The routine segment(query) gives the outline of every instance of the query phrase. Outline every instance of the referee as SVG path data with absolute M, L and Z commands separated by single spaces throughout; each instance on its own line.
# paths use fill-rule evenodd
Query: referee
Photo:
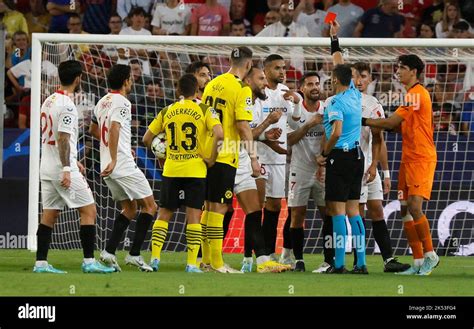
M 327 106 L 324 112 L 323 121 L 325 133 L 321 154 L 317 158 L 318 164 L 326 167 L 325 190 L 326 207 L 328 214 L 332 217 L 333 229 L 332 246 L 335 250 L 335 258 L 334 263 L 325 273 L 348 273 L 344 266 L 345 262 L 345 248 L 347 233 L 345 217 L 347 213 L 352 229 L 353 242 L 357 255 L 357 263 L 351 273 L 358 274 L 368 274 L 366 265 L 365 248 L 365 229 L 359 211 L 359 203 L 361 188 L 361 183 L 364 171 L 364 157 L 359 147 L 361 127 L 362 107 L 361 101 L 362 97 L 352 80 L 352 70 L 350 65 L 344 64 L 337 37 L 338 23 L 331 23 L 331 51 L 335 67 L 333 71 L 332 80 L 335 96 L 327 100 Z

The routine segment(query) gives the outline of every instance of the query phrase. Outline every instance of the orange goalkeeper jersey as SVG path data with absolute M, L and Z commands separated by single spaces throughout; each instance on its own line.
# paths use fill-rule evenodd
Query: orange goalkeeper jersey
M 402 162 L 406 163 L 413 162 L 437 162 L 437 156 L 436 149 L 433 138 L 433 116 L 431 99 L 428 91 L 419 82 L 409 89 L 405 97 L 405 104 L 397 109 L 395 113 L 404 119 L 401 125 L 402 139 Z

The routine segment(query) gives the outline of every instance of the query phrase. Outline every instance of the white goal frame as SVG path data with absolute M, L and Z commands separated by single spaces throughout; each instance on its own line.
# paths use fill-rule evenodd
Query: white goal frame
M 131 44 L 192 45 L 203 45 L 216 46 L 220 45 L 245 46 L 281 46 L 330 47 L 330 38 L 290 38 L 276 37 L 272 38 L 250 37 L 209 37 L 187 36 L 136 36 L 132 37 L 125 35 L 60 34 L 32 33 L 32 58 L 31 103 L 30 145 L 29 180 L 28 236 L 28 250 L 36 251 L 36 233 L 39 222 L 39 193 L 40 181 L 39 177 L 40 159 L 40 118 L 39 113 L 41 105 L 41 83 L 42 43 L 49 42 L 59 42 L 73 44 L 78 43 L 105 44 Z M 474 43 L 473 39 L 398 39 L 360 38 L 340 38 L 341 47 L 431 47 L 454 48 L 474 48 Z

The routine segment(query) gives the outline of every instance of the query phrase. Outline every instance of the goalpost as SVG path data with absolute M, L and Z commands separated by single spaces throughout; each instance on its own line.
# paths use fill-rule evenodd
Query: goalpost
M 189 63 L 197 59 L 209 62 L 213 76 L 227 71 L 229 55 L 234 46 L 247 45 L 254 51 L 255 61 L 259 63 L 272 52 L 282 55 L 292 67 L 287 73 L 289 86 L 294 87 L 300 71 L 317 70 L 321 76 L 321 95 L 330 93 L 330 74 L 332 63 L 328 38 L 195 37 L 191 36 L 153 36 L 42 34 L 34 33 L 32 43 L 32 67 L 28 237 L 28 249 L 36 250 L 36 233 L 41 213 L 40 183 L 39 176 L 41 122 L 39 112 L 43 100 L 58 87 L 59 78 L 46 70 L 47 60 L 56 66 L 63 60 L 76 58 L 84 64 L 83 92 L 76 97 L 75 102 L 80 113 L 79 160 L 87 165 L 87 180 L 94 194 L 98 210 L 97 227 L 97 248 L 102 249 L 111 230 L 117 209 L 104 182 L 100 178 L 98 166 L 98 144 L 89 136 L 87 131 L 94 105 L 107 89 L 104 77 L 109 66 L 115 62 L 120 49 L 124 49 L 125 63 L 135 58 L 133 71 L 137 78 L 130 99 L 134 108 L 134 146 L 139 167 L 145 172 L 158 200 L 161 174 L 153 155 L 141 145 L 141 138 L 148 125 L 159 110 L 174 100 L 175 84 Z M 381 101 L 387 115 L 391 114 L 403 98 L 404 91 L 394 77 L 394 64 L 399 54 L 416 53 L 426 62 L 424 84 L 434 92 L 435 137 L 438 153 L 438 164 L 431 201 L 427 203 L 425 210 L 430 221 L 435 246 L 440 254 L 455 250 L 460 254 L 474 254 L 474 133 L 460 133 L 466 127 L 465 118 L 466 108 L 474 103 L 474 44 L 472 40 L 447 39 L 376 39 L 342 38 L 340 42 L 346 62 L 364 61 L 370 64 L 374 81 L 368 90 Z M 398 211 L 401 206 L 397 200 L 396 182 L 401 153 L 401 135 L 385 134 L 389 153 L 389 164 L 392 177 L 392 191 L 384 202 L 384 210 L 396 255 L 409 253 Z M 69 249 L 80 248 L 78 213 L 65 208 L 53 232 L 52 248 Z M 321 219 L 311 199 L 305 225 L 305 253 L 322 252 Z M 236 203 L 237 208 L 223 249 L 227 252 L 243 252 L 243 214 Z M 178 212 L 170 227 L 165 251 L 185 251 L 184 212 Z M 368 223 L 368 253 L 378 252 Z M 133 235 L 134 225 L 133 221 L 125 235 L 125 241 L 121 248 L 125 248 Z M 286 206 L 280 216 L 279 232 L 286 218 Z M 148 248 L 151 239 L 149 231 L 144 248 Z M 280 231 L 277 244 L 281 246 L 282 235 Z

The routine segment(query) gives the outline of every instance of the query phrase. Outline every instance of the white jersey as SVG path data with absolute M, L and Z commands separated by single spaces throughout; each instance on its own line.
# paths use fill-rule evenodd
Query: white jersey
M 237 169 L 236 175 L 244 175 L 252 172 L 251 161 L 247 151 L 241 144 L 239 154 L 239 165 Z M 260 99 L 256 99 L 252 108 L 253 115 L 253 119 L 249 124 L 250 128 L 253 129 L 263 122 L 263 119 L 261 122 L 261 112 L 262 104 Z M 256 144 L 261 144 L 260 142 Z
M 62 177 L 62 170 L 63 166 L 60 159 L 57 141 L 59 132 L 69 133 L 70 137 L 69 141 L 70 147 L 70 159 L 71 175 L 79 173 L 77 162 L 77 145 L 78 123 L 78 116 L 77 109 L 71 98 L 67 96 L 61 91 L 57 91 L 47 98 L 44 102 L 41 108 L 41 130 L 42 134 L 41 139 L 42 146 L 40 170 L 40 178 L 43 180 L 60 180 Z
M 382 106 L 378 100 L 374 97 L 366 94 L 362 94 L 362 117 L 367 118 L 379 119 L 380 118 L 385 118 L 384 111 Z M 372 162 L 372 136 L 370 127 L 364 126 L 361 128 L 360 146 L 365 158 L 365 171 L 367 170 Z
M 284 90 L 288 90 L 289 88 L 282 84 L 278 84 L 275 90 L 270 89 L 267 87 L 265 88 L 266 100 L 260 100 L 255 103 L 255 111 L 260 110 L 259 119 L 259 123 L 263 122 L 271 112 L 278 110 L 282 110 L 282 115 L 278 122 L 269 126 L 267 130 L 274 128 L 280 128 L 282 131 L 279 141 L 284 143 L 279 146 L 287 150 L 287 129 L 288 117 L 291 117 L 295 105 L 293 102 L 285 100 L 282 96 L 284 94 Z M 258 152 L 259 162 L 262 164 L 286 164 L 286 154 L 279 154 L 263 143 L 259 143 L 258 148 Z
M 316 162 L 316 156 L 320 154 L 321 144 L 322 137 L 324 133 L 324 125 L 319 124 L 309 130 L 303 138 L 299 140 L 296 144 L 292 145 L 292 158 L 296 160 L 290 162 L 290 170 L 297 169 L 307 171 L 315 171 L 317 165 Z M 307 111 L 304 104 L 301 113 L 301 117 L 299 121 L 295 121 L 291 118 L 289 118 L 289 127 L 294 130 L 296 130 L 301 127 L 315 115 L 318 114 L 323 115 L 324 111 L 324 103 L 320 100 L 317 112 L 313 113 Z
M 101 170 L 102 172 L 111 161 L 109 146 L 109 132 L 112 122 L 118 122 L 121 126 L 119 136 L 117 151 L 117 164 L 110 176 L 110 178 L 114 179 L 127 176 L 134 172 L 137 167 L 131 152 L 131 103 L 127 98 L 118 93 L 108 93 L 98 102 L 94 110 L 94 114 L 100 129 L 100 156 Z

